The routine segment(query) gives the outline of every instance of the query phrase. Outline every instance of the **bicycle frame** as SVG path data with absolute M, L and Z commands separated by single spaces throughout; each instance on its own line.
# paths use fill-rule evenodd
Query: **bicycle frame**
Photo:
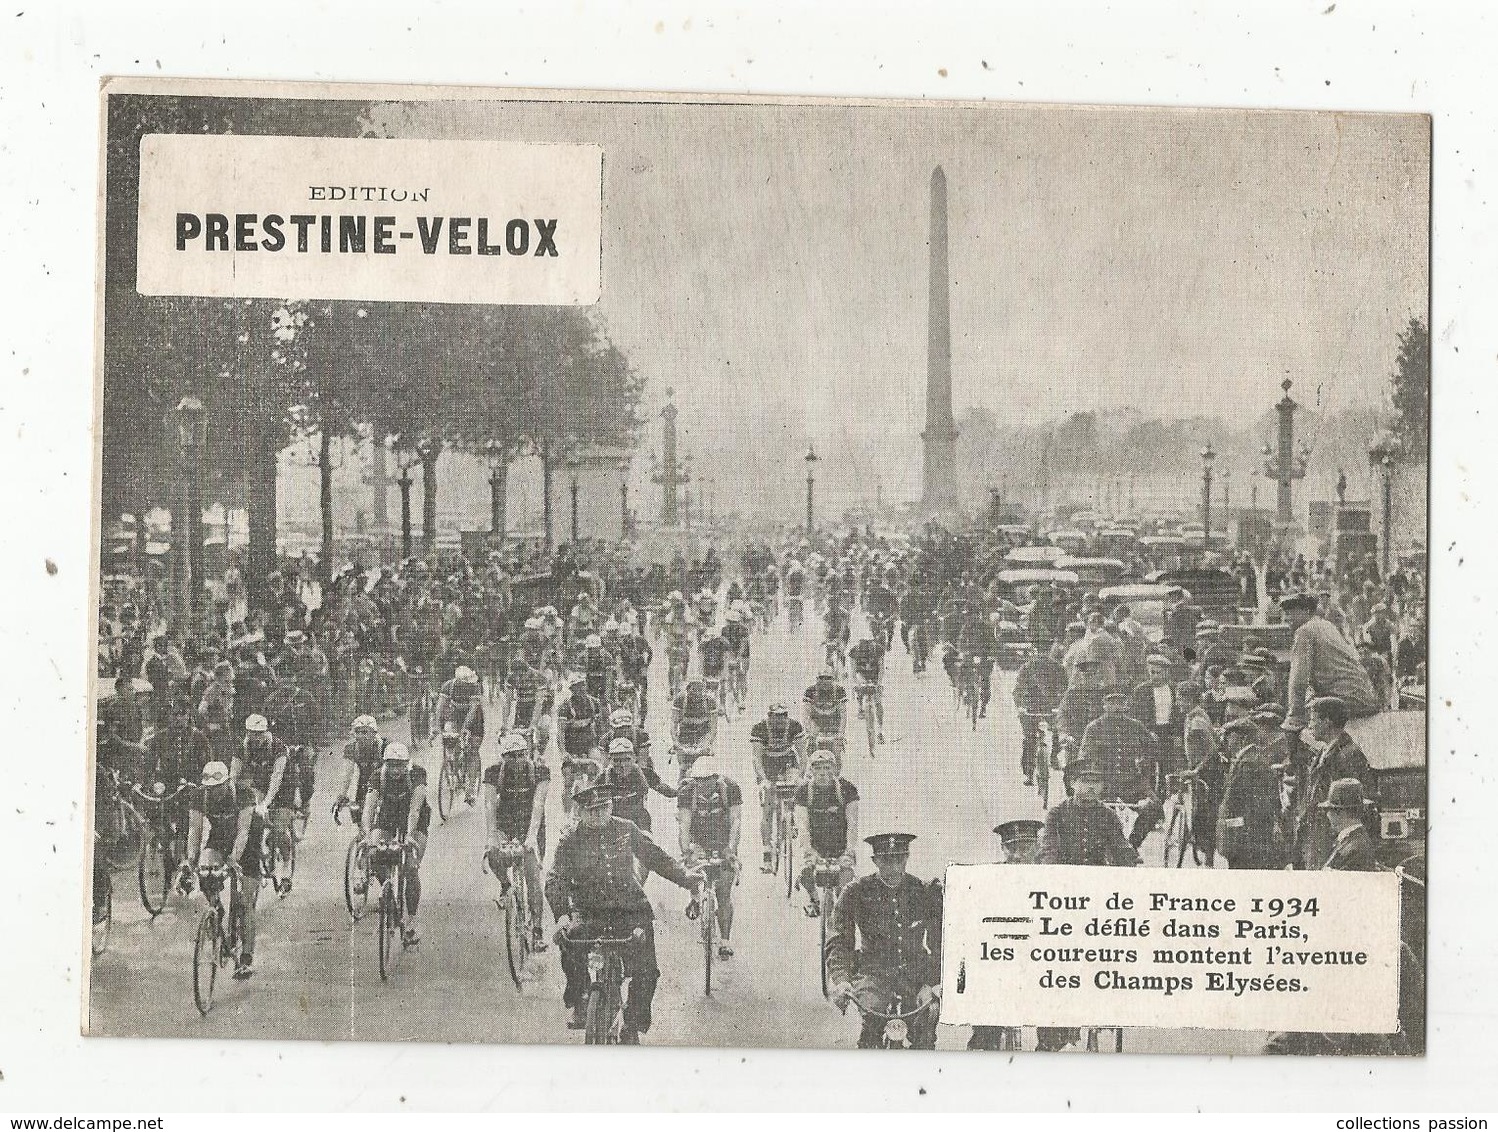
M 930 1010 L 930 1003 L 910 1011 L 902 1011 L 903 999 L 897 995 L 892 1002 L 893 1010 L 888 1012 L 876 1009 L 855 994 L 850 998 L 862 1017 L 876 1017 L 884 1021 L 881 1049 L 910 1048 L 909 1037 L 909 1021 Z
M 618 1044 L 622 1027 L 621 1015 L 625 974 L 623 949 L 643 937 L 643 930 L 636 929 L 627 937 L 606 936 L 593 938 L 573 938 L 563 933 L 559 941 L 563 948 L 587 948 L 586 967 L 589 981 L 584 991 L 584 1000 L 591 1003 L 596 995 L 604 1018 L 594 1019 L 585 1036 L 586 1044 Z

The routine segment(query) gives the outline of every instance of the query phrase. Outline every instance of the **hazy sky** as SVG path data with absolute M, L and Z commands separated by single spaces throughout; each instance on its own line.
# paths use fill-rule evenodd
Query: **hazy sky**
M 935 164 L 945 167 L 948 183 L 954 408 L 985 403 L 1003 419 L 1132 406 L 1147 415 L 1219 414 L 1240 426 L 1261 415 L 1288 374 L 1302 403 L 1332 409 L 1379 399 L 1392 364 L 1395 334 L 1427 305 L 1429 133 L 1424 119 L 1354 115 L 983 106 L 969 108 L 705 106 L 617 104 L 544 105 L 433 103 L 395 120 L 392 135 L 599 142 L 605 149 L 604 315 L 613 336 L 647 378 L 653 411 L 673 385 L 694 447 L 745 454 L 752 467 L 798 459 L 809 435 L 831 451 L 883 442 L 908 479 L 924 414 L 929 177 Z

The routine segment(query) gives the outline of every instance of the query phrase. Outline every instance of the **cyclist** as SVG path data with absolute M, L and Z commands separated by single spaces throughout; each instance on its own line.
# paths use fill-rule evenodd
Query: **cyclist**
M 805 758 L 806 738 L 804 725 L 790 718 L 786 704 L 778 702 L 771 705 L 765 719 L 755 724 L 750 730 L 750 742 L 761 811 L 760 837 L 763 850 L 762 871 L 768 874 L 775 870 L 772 845 L 773 821 L 776 804 L 774 786 L 782 782 L 799 780 Z
M 575 673 L 571 679 L 569 693 L 558 709 L 558 720 L 562 750 L 563 790 L 568 798 L 572 796 L 574 781 L 584 770 L 584 764 L 591 763 L 596 767 L 599 742 L 604 724 L 603 705 L 588 692 L 586 676 Z
M 612 795 L 614 816 L 631 821 L 648 833 L 652 831 L 652 818 L 645 804 L 649 791 L 653 790 L 664 797 L 677 799 L 679 790 L 664 783 L 648 761 L 640 760 L 634 744 L 628 737 L 618 736 L 610 741 L 608 748 L 609 763 L 594 783 L 608 788 Z
M 720 960 L 732 959 L 731 933 L 733 922 L 732 892 L 735 880 L 742 819 L 742 793 L 737 783 L 720 772 L 715 759 L 709 756 L 697 759 L 692 765 L 689 778 L 683 782 L 678 798 L 679 842 L 685 864 L 690 869 L 706 854 L 720 855 L 724 862 L 715 879 L 720 946 L 717 953 Z
M 316 739 L 319 715 L 316 697 L 310 689 L 321 685 L 292 683 L 277 686 L 267 694 L 264 714 L 275 733 L 286 744 L 288 759 L 287 772 L 292 788 L 286 805 L 300 809 L 303 815 L 309 814 L 315 783 Z
M 886 654 L 884 644 L 875 637 L 872 626 L 870 631 L 848 651 L 847 656 L 856 681 L 855 688 L 859 691 L 858 702 L 858 715 L 861 720 L 866 710 L 865 700 L 872 704 L 877 724 L 877 742 L 882 743 L 886 742 L 883 731 L 884 713 L 882 698 L 882 672 Z
M 419 868 L 427 842 L 431 809 L 426 797 L 427 775 L 424 768 L 412 764 L 408 748 L 399 742 L 386 745 L 381 765 L 372 777 L 365 798 L 362 828 L 366 830 L 366 847 L 403 835 L 408 846 L 406 861 L 406 916 L 402 943 L 408 946 L 418 943 L 420 936 L 417 923 L 421 892 Z
M 649 670 L 655 656 L 647 639 L 637 631 L 634 625 L 626 623 L 620 628 L 619 665 L 620 673 L 624 681 L 635 686 L 639 694 L 639 712 L 642 722 L 648 710 Z
M 484 707 L 477 673 L 466 665 L 460 665 L 455 672 L 453 678 L 444 683 L 439 694 L 434 719 L 437 728 L 445 731 L 450 723 L 455 725 L 459 732 L 468 735 L 468 749 L 463 769 L 466 802 L 471 806 L 475 800 L 475 791 L 481 769 L 480 749 L 485 733 Z
M 652 754 L 652 741 L 648 730 L 637 721 L 632 711 L 625 707 L 614 708 L 609 717 L 608 743 L 620 738 L 628 739 L 631 743 L 635 761 L 642 768 L 654 769 Z
M 832 749 L 841 752 L 846 724 L 847 691 L 836 679 L 835 673 L 829 668 L 821 672 L 814 684 L 808 687 L 803 697 L 803 716 L 810 743 L 815 747 L 817 740 L 825 738 L 832 741 Z
M 335 816 L 342 807 L 352 804 L 356 823 L 362 817 L 363 805 L 369 782 L 382 762 L 384 751 L 390 741 L 379 735 L 377 722 L 373 716 L 365 714 L 356 718 L 351 725 L 350 738 L 344 747 L 345 772 L 340 794 L 332 809 Z
M 959 632 L 958 646 L 973 669 L 979 692 L 980 718 L 985 718 L 992 694 L 992 674 L 996 649 L 996 635 L 990 622 L 984 615 L 981 604 L 973 602 L 963 618 Z
M 710 626 L 702 632 L 698 647 L 700 672 L 704 681 L 717 681 L 717 710 L 722 713 L 724 701 L 723 680 L 727 669 L 730 647 L 717 628 Z
M 804 831 L 803 862 L 799 883 L 807 894 L 806 914 L 811 917 L 820 916 L 822 911 L 816 889 L 816 865 L 818 858 L 837 860 L 840 876 L 840 890 L 853 882 L 856 863 L 859 794 L 855 786 L 836 772 L 836 755 L 828 748 L 819 748 L 810 756 L 810 779 L 801 785 L 796 797 L 797 829 Z
M 533 950 L 545 951 L 546 943 L 542 927 L 543 897 L 537 841 L 544 824 L 546 798 L 551 775 L 543 761 L 532 757 L 528 740 L 520 734 L 507 733 L 499 739 L 499 760 L 488 767 L 483 774 L 483 805 L 486 827 L 486 859 L 493 874 L 507 887 L 508 877 L 498 850 L 504 841 L 516 841 L 524 846 L 523 867 L 525 871 Z
M 518 657 L 533 670 L 541 669 L 547 657 L 549 643 L 543 629 L 543 622 L 541 616 L 533 615 L 524 621 L 522 630 L 518 642 Z
M 681 770 L 681 776 L 685 778 L 695 760 L 711 751 L 716 735 L 717 717 L 716 704 L 708 694 L 702 682 L 698 680 L 688 684 L 673 702 L 673 753 Z
M 145 762 L 144 783 L 162 782 L 169 794 L 175 790 L 178 783 L 196 783 L 201 776 L 202 768 L 215 758 L 207 735 L 197 727 L 191 702 L 184 689 L 172 690 L 167 700 L 164 723 L 150 739 Z M 186 831 L 189 812 L 188 799 L 185 792 L 176 795 L 176 799 L 163 815 L 171 831 Z
M 1033 786 L 1041 735 L 1040 722 L 1043 717 L 1054 719 L 1066 690 L 1067 678 L 1062 660 L 1063 650 L 1060 642 L 1053 641 L 1046 652 L 1039 652 L 1027 660 L 1017 672 L 1012 693 L 1018 711 L 1022 729 L 1021 766 L 1026 786 Z M 1056 754 L 1053 750 L 1050 765 L 1056 766 Z
M 242 949 L 233 977 L 243 979 L 253 976 L 253 956 L 256 939 L 256 907 L 262 872 L 261 847 L 263 820 L 251 791 L 236 785 L 224 763 L 212 760 L 202 768 L 200 787 L 191 791 L 186 855 L 179 872 L 179 887 L 189 892 L 198 865 L 219 866 L 231 861 L 239 867 L 237 873 L 231 873 L 228 890 L 229 908 L 240 907 Z
M 838 899 L 827 947 L 827 966 L 833 1002 L 844 1008 L 857 991 L 874 999 L 877 1009 L 886 1009 L 898 995 L 909 1008 L 920 1006 L 932 1007 L 908 1021 L 911 1048 L 934 1049 L 941 993 L 940 978 L 943 894 L 939 881 L 926 885 L 906 871 L 913 834 L 884 833 L 864 839 L 871 847 L 876 872 L 853 881 Z M 865 1015 L 858 1042 L 859 1048 L 878 1048 L 885 1023 L 876 1014 Z
M 566 946 L 569 938 L 626 937 L 637 930 L 641 933 L 623 951 L 624 970 L 629 986 L 623 1012 L 622 1044 L 635 1044 L 651 1024 L 651 1006 L 660 973 L 655 952 L 652 908 L 636 873 L 635 863 L 683 888 L 695 891 L 701 880 L 683 868 L 634 823 L 611 816 L 612 792 L 605 787 L 588 787 L 575 797 L 581 820 L 561 837 L 545 885 L 545 896 L 554 916 L 565 981 L 563 1003 L 570 1011 L 568 1029 L 581 1029 L 586 1025 L 583 993 L 588 984 L 587 953 L 583 948 Z
M 271 732 L 268 721 L 264 715 L 251 715 L 245 722 L 246 733 L 233 768 L 235 786 L 250 792 L 257 814 L 268 823 L 273 866 L 273 887 L 283 897 L 291 893 L 291 877 L 279 875 L 290 860 L 294 795 L 294 776 L 290 775 L 287 745 Z
M 542 714 L 540 709 L 541 701 L 540 691 L 545 676 L 522 654 L 514 657 L 506 677 L 507 702 L 504 722 L 507 730 L 520 730 L 533 734 Z
M 851 630 L 851 616 L 841 594 L 835 592 L 829 594 L 825 620 L 826 633 L 824 645 L 829 665 L 837 662 L 845 653 L 849 645 Z
M 877 571 L 872 576 L 863 594 L 863 608 L 869 620 L 871 632 L 875 634 L 881 647 L 887 651 L 892 645 L 893 622 L 896 616 L 898 604 L 894 590 Z
M 586 636 L 581 657 L 581 668 L 586 676 L 588 692 L 596 700 L 603 702 L 609 700 L 611 677 L 615 667 L 614 657 L 605 646 L 602 638 L 597 633 Z

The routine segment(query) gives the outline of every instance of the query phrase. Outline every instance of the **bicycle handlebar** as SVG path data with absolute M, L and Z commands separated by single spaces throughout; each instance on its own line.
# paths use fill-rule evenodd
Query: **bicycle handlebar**
M 625 945 L 644 938 L 644 929 L 636 928 L 627 936 L 604 936 L 593 938 L 575 938 L 565 933 L 560 934 L 558 942 L 565 946 L 581 947 L 586 946 L 594 946 Z
M 861 1015 L 867 1016 L 872 1015 L 884 1020 L 907 1020 L 915 1017 L 929 1010 L 935 1001 L 935 998 L 923 1005 L 917 1006 L 914 1010 L 903 1013 L 887 1013 L 873 1007 L 862 999 L 855 992 L 849 995 L 849 999 L 858 1009 Z

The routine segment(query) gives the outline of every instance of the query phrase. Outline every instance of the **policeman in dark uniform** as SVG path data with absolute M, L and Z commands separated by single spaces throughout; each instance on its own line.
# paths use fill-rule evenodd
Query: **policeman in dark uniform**
M 566 981 L 563 1000 L 572 1013 L 568 1026 L 577 1030 L 584 1026 L 582 993 L 588 982 L 586 949 L 567 946 L 568 938 L 626 937 L 638 929 L 642 934 L 622 952 L 628 985 L 621 1042 L 637 1045 L 639 1036 L 651 1026 L 651 1005 L 659 976 L 653 933 L 653 910 L 636 874 L 636 862 L 682 888 L 695 891 L 701 882 L 700 875 L 689 873 L 634 823 L 611 816 L 613 793 L 608 787 L 589 786 L 575 795 L 580 815 L 578 824 L 560 839 L 544 892 L 557 923 L 556 939 L 561 948 L 561 963 Z
M 1104 797 L 1138 803 L 1138 817 L 1129 835 L 1130 842 L 1136 850 L 1159 821 L 1163 811 L 1161 803 L 1152 795 L 1151 775 L 1141 771 L 1141 767 L 1157 748 L 1155 735 L 1143 724 L 1128 715 L 1129 696 L 1118 692 L 1110 692 L 1103 697 L 1104 713 L 1087 726 L 1081 740 L 1080 758 L 1098 764 L 1104 776 Z
M 1003 854 L 1003 863 L 1030 863 L 1034 861 L 1043 822 L 1032 819 L 1014 819 L 995 826 L 993 832 L 1000 837 Z M 967 1045 L 968 1050 L 982 1050 L 995 1051 L 1005 1049 L 1003 1038 L 1007 1027 L 988 1025 L 974 1026 Z
M 928 1004 L 932 1007 L 908 1021 L 911 1047 L 934 1050 L 941 993 L 940 976 L 943 893 L 938 881 L 927 885 L 905 871 L 914 834 L 884 833 L 865 838 L 871 849 L 876 872 L 853 881 L 838 900 L 827 945 L 827 962 L 833 1002 L 844 1010 L 855 993 L 873 1009 L 888 1009 L 897 995 L 907 1011 Z M 885 1020 L 870 1013 L 863 1018 L 858 1048 L 877 1048 L 882 1035 Z

